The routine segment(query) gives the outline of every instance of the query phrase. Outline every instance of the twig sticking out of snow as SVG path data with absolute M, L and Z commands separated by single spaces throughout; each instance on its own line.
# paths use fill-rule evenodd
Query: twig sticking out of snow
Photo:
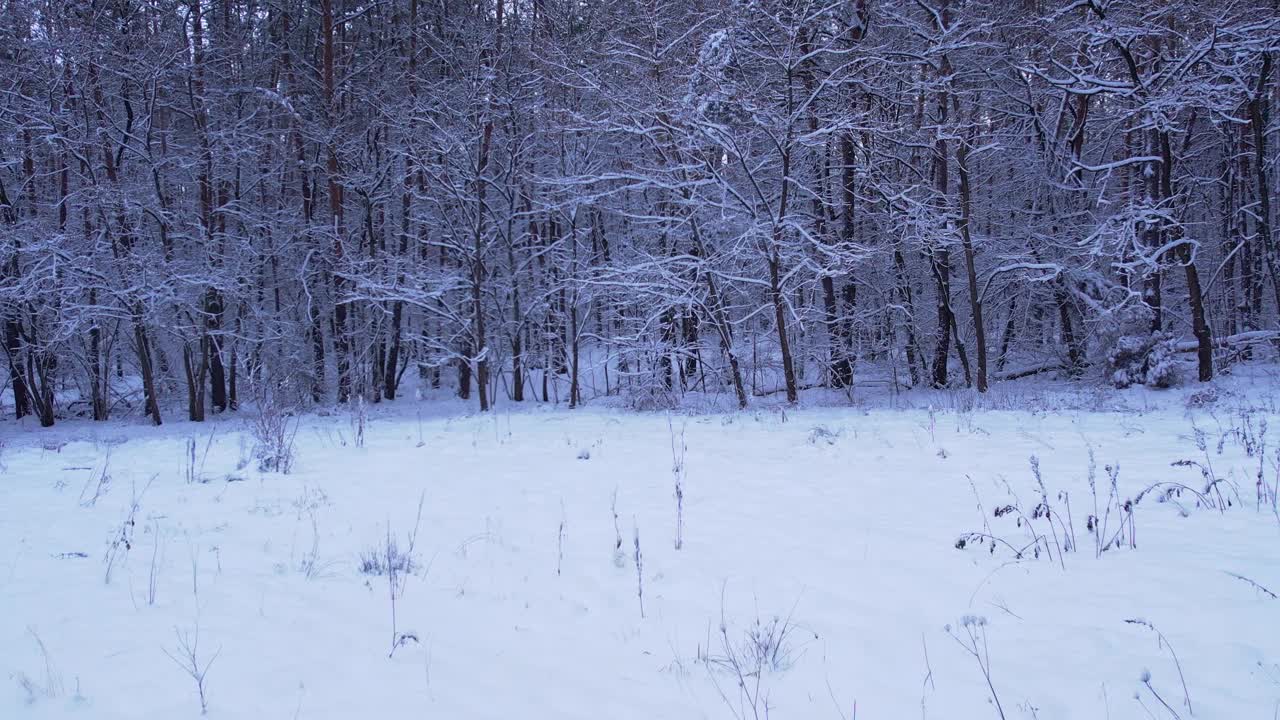
M 562 573 L 563 551 L 565 535 L 566 521 L 563 500 L 561 500 L 561 517 L 558 528 L 557 555 L 556 574 L 558 578 Z
M 109 446 L 104 455 L 102 469 L 95 475 L 91 475 L 87 481 L 80 495 L 79 502 L 82 507 L 93 507 L 112 481 L 109 471 L 111 456 L 111 449 Z M 91 497 L 85 499 L 90 485 L 96 476 L 97 481 L 94 493 Z
M 363 448 L 365 443 L 365 434 L 368 421 L 367 407 L 362 393 L 357 394 L 355 402 L 350 404 L 351 416 L 350 420 L 355 447 Z
M 619 516 L 617 510 L 617 497 L 618 491 L 615 486 L 611 500 L 611 510 L 615 534 L 615 545 L 613 549 L 613 557 L 615 566 L 619 568 L 624 568 L 626 558 L 622 546 L 623 542 L 620 531 L 619 520 Z
M 1149 670 L 1145 669 L 1141 672 L 1139 679 L 1141 684 L 1145 686 L 1152 695 L 1172 716 L 1176 720 L 1182 720 L 1178 714 L 1163 698 L 1155 689 L 1151 682 L 1151 674 Z M 1136 694 L 1134 695 L 1141 702 L 1141 697 Z
M 166 648 L 161 649 L 170 659 L 192 678 L 196 685 L 201 708 L 201 714 L 207 714 L 207 673 L 221 651 L 221 646 L 205 662 L 200 659 L 199 642 L 200 629 L 198 619 L 191 633 L 174 628 L 177 639 L 177 646 L 173 652 Z
M 1280 596 L 1253 580 L 1247 577 L 1228 571 L 1223 572 L 1228 575 L 1251 585 L 1258 591 L 1274 599 L 1280 599 Z
M 106 568 L 104 578 L 105 584 L 110 584 L 113 569 L 117 563 L 127 557 L 128 552 L 132 549 L 133 538 L 137 515 L 140 510 L 141 499 L 158 475 L 153 475 L 141 491 L 137 490 L 136 485 L 133 487 L 131 501 L 124 519 L 109 541 L 105 562 Z
M 994 687 L 991 675 L 991 669 L 986 629 L 987 623 L 986 617 L 967 615 L 960 620 L 960 627 L 966 636 L 962 639 L 948 624 L 944 630 L 968 653 L 975 659 L 987 684 L 999 716 L 1002 720 L 1006 720 L 998 695 Z
M 425 501 L 425 492 L 420 494 L 414 528 L 408 537 L 408 546 L 403 556 L 399 555 L 392 533 L 390 520 L 388 520 L 384 549 L 384 558 L 388 581 L 389 600 L 392 642 L 388 657 L 392 657 L 396 649 L 411 642 L 419 643 L 417 635 L 411 632 L 399 632 L 397 624 L 397 600 L 403 595 L 406 576 L 412 572 L 416 540 L 420 527 L 423 506 Z
M 674 547 L 677 551 L 683 548 L 683 507 L 685 468 L 685 457 L 687 449 L 685 438 L 686 425 L 683 424 L 677 436 L 669 414 L 668 423 L 671 440 L 672 459 L 672 473 L 674 480 L 674 494 L 676 501 L 676 534 Z
M 927 648 L 927 642 L 924 633 L 921 634 L 923 652 L 926 669 L 926 673 L 922 682 L 922 689 L 921 702 L 922 716 L 926 716 L 926 690 L 933 689 L 936 693 L 936 686 L 933 680 L 933 674 Z
M 193 484 L 196 480 L 196 442 L 194 437 L 189 437 L 185 439 L 184 470 L 185 480 L 187 484 Z
M 633 540 L 634 554 L 633 558 L 636 569 L 637 585 L 637 593 L 641 618 L 645 618 L 643 599 L 643 559 L 641 551 L 639 527 L 634 524 L 634 517 L 633 519 Z
M 1159 630 L 1150 622 L 1141 618 L 1125 619 L 1126 623 L 1144 627 L 1156 634 L 1161 647 L 1168 649 L 1176 667 L 1184 694 L 1184 702 L 1190 715 L 1194 716 L 1194 713 L 1182 669 L 1178 658 L 1172 646 Z M 1177 713 L 1173 711 L 1155 691 L 1150 684 L 1150 672 L 1144 670 L 1142 682 L 1150 689 L 1153 695 L 1177 718 Z
M 64 690 L 61 675 L 56 671 L 50 655 L 46 646 L 36 630 L 33 626 L 27 626 L 27 632 L 37 645 L 43 658 L 45 667 L 45 677 L 43 686 L 39 685 L 23 673 L 19 673 L 15 676 L 19 684 L 27 694 L 27 700 L 28 704 L 35 702 L 38 697 L 53 699 L 62 695 Z
M 148 578 L 147 601 L 147 606 L 154 606 L 157 597 L 158 583 L 158 565 L 162 531 L 158 521 L 153 521 L 152 531 L 153 533 L 153 550 Z

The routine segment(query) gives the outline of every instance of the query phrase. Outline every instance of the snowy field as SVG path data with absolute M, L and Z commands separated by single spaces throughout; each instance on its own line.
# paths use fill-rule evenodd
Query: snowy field
M 1003 384 L 975 408 L 962 392 L 862 398 L 856 407 L 761 408 L 734 414 L 638 414 L 597 406 L 574 411 L 533 406 L 478 416 L 455 401 L 402 402 L 370 410 L 364 432 L 346 411 L 300 418 L 291 473 L 260 471 L 248 422 L 237 416 L 202 424 L 61 423 L 49 431 L 0 422 L 0 718 L 183 718 L 201 715 L 200 675 L 208 716 L 216 718 L 636 718 L 816 719 L 1167 718 L 1270 719 L 1280 716 L 1280 577 L 1280 517 L 1275 510 L 1280 384 L 1262 373 L 1217 383 L 1213 391 L 1069 390 Z

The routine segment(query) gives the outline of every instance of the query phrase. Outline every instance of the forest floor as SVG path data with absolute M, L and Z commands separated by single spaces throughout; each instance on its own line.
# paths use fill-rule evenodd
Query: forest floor
M 976 404 L 963 392 L 861 398 L 853 407 L 761 408 L 742 413 L 640 414 L 598 406 L 572 411 L 534 406 L 477 416 L 457 402 L 405 400 L 370 410 L 364 424 L 345 411 L 299 418 L 291 473 L 259 470 L 250 424 L 237 416 L 202 424 L 62 423 L 47 432 L 5 420 L 0 434 L 0 718 L 195 718 L 201 713 L 200 676 L 209 717 L 259 719 L 437 718 L 790 719 L 1202 718 L 1270 720 L 1280 715 L 1280 580 L 1280 516 L 1277 512 L 1280 382 L 1262 370 L 1203 387 L 1158 391 L 1005 384 Z

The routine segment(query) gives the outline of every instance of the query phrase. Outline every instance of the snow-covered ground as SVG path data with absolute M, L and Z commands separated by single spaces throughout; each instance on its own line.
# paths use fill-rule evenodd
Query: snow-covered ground
M 1280 430 L 1276 382 L 1257 375 L 1216 385 L 1217 399 L 1193 398 L 1195 387 L 1165 392 L 999 388 L 975 408 L 962 393 L 871 398 L 856 406 L 701 415 L 635 414 L 596 406 L 572 411 L 533 407 L 476 416 L 454 401 L 407 402 L 371 409 L 362 446 L 347 412 L 301 419 L 292 474 L 258 471 L 247 422 L 234 416 L 206 424 L 62 423 L 49 431 L 0 422 L 0 717 L 185 718 L 202 711 L 186 645 L 203 675 L 210 718 L 721 718 L 830 719 L 969 718 L 1275 718 L 1280 711 L 1280 599 L 1280 518 L 1273 509 Z M 388 576 L 361 566 L 385 564 L 388 536 L 412 565 L 391 592 Z M 683 478 L 683 548 L 677 549 L 676 478 Z M 1118 468 L 1115 502 L 1107 467 Z

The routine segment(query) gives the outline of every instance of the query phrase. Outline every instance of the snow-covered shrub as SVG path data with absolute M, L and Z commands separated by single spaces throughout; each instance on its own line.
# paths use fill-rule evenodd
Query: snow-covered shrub
M 1185 403 L 1189 409 L 1202 408 L 1210 407 L 1218 403 L 1220 396 L 1217 388 L 1210 387 L 1205 389 L 1196 391 L 1187 396 Z
M 1119 337 L 1107 356 L 1107 364 L 1110 382 L 1119 389 L 1143 382 L 1145 376 L 1145 362 L 1150 346 L 1143 338 L 1132 336 Z
M 814 445 L 821 443 L 829 445 L 835 445 L 840 438 L 843 432 L 843 428 L 833 429 L 825 425 L 817 425 L 811 429 L 807 440 L 809 444 Z
M 411 551 L 402 551 L 393 537 L 388 537 L 385 541 L 360 552 L 358 560 L 358 569 L 361 574 L 373 576 L 386 576 L 391 573 L 402 576 L 411 572 L 417 567 Z
M 722 606 L 719 629 L 720 654 L 712 654 L 709 648 L 703 648 L 699 658 L 710 666 L 735 671 L 741 671 L 747 676 L 755 676 L 767 671 L 782 672 L 792 667 L 797 656 L 797 647 L 795 641 L 798 629 L 790 614 L 786 616 L 774 615 L 767 617 L 755 616 L 747 627 L 735 629 L 726 616 L 728 611 Z
M 1165 336 L 1156 341 L 1148 354 L 1145 384 L 1150 387 L 1163 388 L 1173 387 L 1181 382 L 1182 376 L 1181 368 L 1177 361 L 1176 340 L 1171 337 Z
M 793 662 L 792 644 L 790 638 L 794 630 L 789 618 L 783 618 L 775 614 L 767 620 L 757 617 L 745 632 L 744 646 L 755 666 L 769 669 L 778 672 L 786 670 Z
M 300 420 L 282 404 L 274 393 L 261 393 L 258 398 L 258 413 L 251 421 L 250 430 L 255 442 L 254 455 L 258 462 L 258 469 L 263 472 L 277 471 L 286 474 L 290 472 L 295 459 L 294 442 Z
M 678 394 L 659 385 L 645 385 L 636 388 L 623 390 L 623 400 L 629 409 L 640 411 L 648 411 L 671 410 L 677 408 L 681 402 Z
M 718 628 L 719 651 L 713 654 L 710 647 L 699 648 L 698 659 L 707 666 L 711 680 L 716 686 L 722 698 L 731 708 L 744 710 L 735 714 L 741 718 L 762 718 L 768 716 L 771 683 L 765 679 L 771 674 L 784 672 L 791 668 L 804 649 L 797 644 L 798 629 L 790 614 L 786 616 L 773 615 L 767 618 L 756 616 L 746 628 L 734 628 L 729 621 L 722 596 L 721 616 Z M 732 697 L 721 687 L 718 677 L 721 673 L 727 674 L 738 689 L 737 697 Z
M 1097 329 L 1099 340 L 1094 346 L 1097 350 L 1093 361 L 1104 368 L 1106 382 L 1117 388 L 1125 388 L 1135 385 L 1163 388 L 1173 387 L 1181 381 L 1181 368 L 1177 360 L 1176 340 L 1168 333 L 1152 332 L 1152 310 L 1144 305 L 1128 305 L 1111 311 L 1102 318 Z
M 1124 335 L 1117 338 L 1107 355 L 1106 364 L 1109 382 L 1119 389 L 1139 384 L 1157 388 L 1168 388 L 1177 385 L 1181 379 L 1181 370 L 1176 357 L 1176 340 L 1167 334 L 1152 333 L 1147 335 Z
M 416 540 L 421 526 L 422 514 L 425 502 L 425 492 L 420 495 L 414 527 L 407 537 L 406 547 L 402 550 L 389 524 L 385 536 L 372 546 L 359 554 L 358 569 L 362 574 L 377 576 L 389 576 L 396 582 L 395 578 L 401 578 L 417 570 Z

